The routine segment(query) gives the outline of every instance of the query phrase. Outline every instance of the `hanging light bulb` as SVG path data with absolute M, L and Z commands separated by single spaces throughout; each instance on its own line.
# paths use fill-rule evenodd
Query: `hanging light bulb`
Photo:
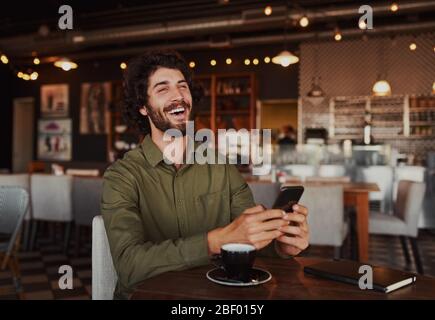
M 30 75 L 28 74 L 23 74 L 22 79 L 26 81 L 30 80 Z
M 342 39 L 342 35 L 339 28 L 338 27 L 335 29 L 334 36 L 335 41 L 341 41 Z
M 415 51 L 417 48 L 417 44 L 414 42 L 413 42 L 409 45 L 409 49 L 412 51 Z
M 54 66 L 60 68 L 65 71 L 68 71 L 72 69 L 76 69 L 78 66 L 78 65 L 67 58 L 62 58 L 54 62 Z
M 36 56 L 33 60 L 33 62 L 35 65 L 39 65 L 40 63 L 40 59 L 37 57 Z
M 323 90 L 320 86 L 318 82 L 319 79 L 320 81 L 320 77 L 313 77 L 310 91 L 307 94 L 308 97 L 324 97 L 325 95 L 324 91 Z
M 254 65 L 258 65 L 259 63 L 259 61 L 256 57 L 255 59 L 254 57 L 253 62 Z
M 226 64 L 230 65 L 232 63 L 232 59 L 231 58 L 227 58 L 226 60 Z
M 270 6 L 266 6 L 264 10 L 264 14 L 267 16 L 270 16 L 272 13 L 272 7 Z
M 217 64 L 216 60 L 212 59 L 210 62 L 211 66 L 215 66 Z
M 22 74 L 24 73 L 20 71 L 17 73 L 17 76 L 18 78 L 22 78 L 24 74 Z
M 196 65 L 194 61 L 192 61 L 189 63 L 189 67 L 191 68 L 194 68 Z
M 307 27 L 309 24 L 309 20 L 307 16 L 305 15 L 304 15 L 300 18 L 299 23 L 301 27 Z
M 381 79 L 380 78 L 374 85 L 372 89 L 373 95 L 376 96 L 387 96 L 391 95 L 391 87 L 387 80 Z
M 121 62 L 123 63 L 120 63 L 120 67 L 123 71 L 124 70 L 127 68 L 127 64 L 125 62 Z
M 244 62 L 245 65 L 250 65 L 251 62 L 250 59 L 245 59 Z
M 290 52 L 286 50 L 284 50 L 276 56 L 272 58 L 272 62 L 276 64 L 278 64 L 284 67 L 288 67 L 290 64 L 294 64 L 298 62 L 299 62 L 299 58 Z
M 271 60 L 269 56 L 267 56 L 264 58 L 264 62 L 267 64 L 270 63 Z

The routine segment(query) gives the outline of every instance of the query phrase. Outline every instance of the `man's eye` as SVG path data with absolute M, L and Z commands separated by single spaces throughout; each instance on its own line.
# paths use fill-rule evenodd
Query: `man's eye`
M 186 89 L 189 87 L 186 85 L 181 85 L 180 88 Z
M 167 88 L 160 88 L 162 89 L 158 89 L 158 93 L 164 92 L 167 91 Z

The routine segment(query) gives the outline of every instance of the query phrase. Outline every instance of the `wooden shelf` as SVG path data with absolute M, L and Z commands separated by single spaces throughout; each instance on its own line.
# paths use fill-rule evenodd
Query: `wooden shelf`
M 410 124 L 410 126 L 435 126 L 435 121 L 412 121 L 411 119 Z
M 410 108 L 409 111 L 412 112 L 420 113 L 421 112 L 431 112 L 431 111 L 435 112 L 435 107 L 417 107 L 413 108 Z

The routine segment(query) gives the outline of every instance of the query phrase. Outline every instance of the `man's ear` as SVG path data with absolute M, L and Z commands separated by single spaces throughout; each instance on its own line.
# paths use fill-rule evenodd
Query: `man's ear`
M 139 111 L 143 116 L 147 116 L 147 114 L 148 116 L 147 111 L 145 107 L 143 107 L 139 109 Z

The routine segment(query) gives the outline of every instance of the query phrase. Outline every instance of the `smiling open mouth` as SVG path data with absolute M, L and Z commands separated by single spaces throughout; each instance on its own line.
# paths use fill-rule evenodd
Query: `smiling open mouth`
M 185 108 L 183 107 L 180 107 L 176 108 L 168 112 L 168 114 L 175 115 L 179 115 L 184 114 L 185 110 Z

